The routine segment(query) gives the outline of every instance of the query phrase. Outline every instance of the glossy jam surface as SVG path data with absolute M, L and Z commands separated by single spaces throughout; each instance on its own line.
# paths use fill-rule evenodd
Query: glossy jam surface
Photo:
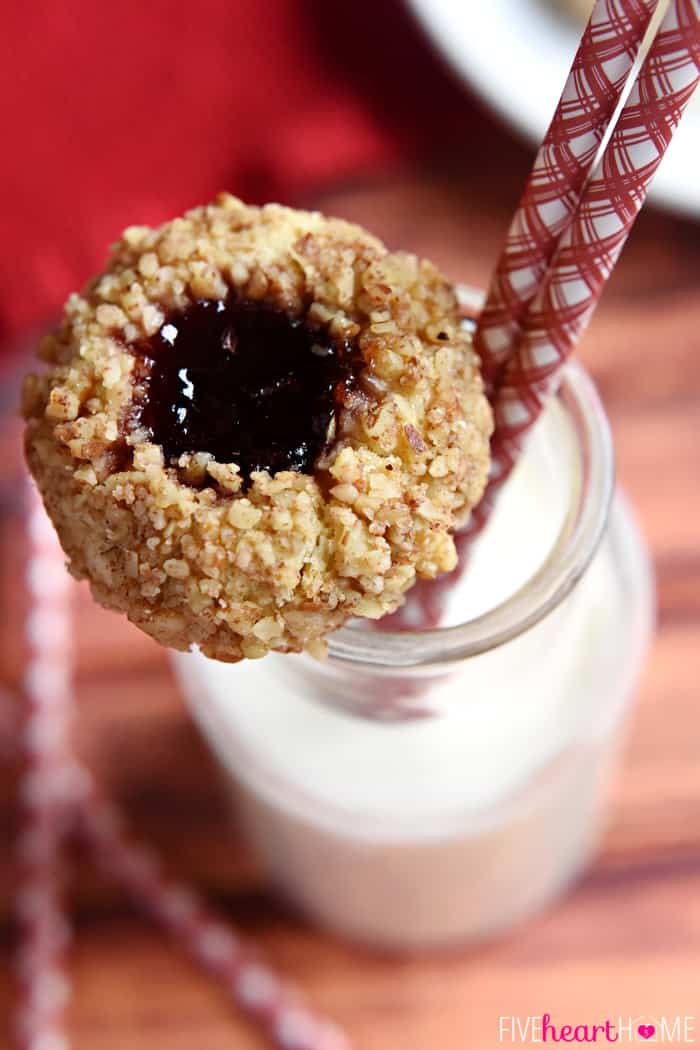
M 357 369 L 359 354 L 351 344 L 331 339 L 324 330 L 291 318 L 267 304 L 232 299 L 196 302 L 187 312 L 169 316 L 156 334 L 141 348 L 143 393 L 137 414 L 138 422 L 150 432 L 151 440 L 162 446 L 167 461 L 186 453 L 208 452 L 219 462 L 237 464 L 246 480 L 253 471 L 266 470 L 273 474 L 286 469 L 311 474 L 316 460 L 332 438 L 336 414 L 342 407 L 353 384 L 353 364 Z

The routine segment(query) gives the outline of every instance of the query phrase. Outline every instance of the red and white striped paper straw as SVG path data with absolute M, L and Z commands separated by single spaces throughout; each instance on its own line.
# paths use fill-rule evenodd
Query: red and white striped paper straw
M 602 141 L 605 123 L 624 87 L 625 68 L 629 73 L 654 5 L 616 4 L 598 0 L 576 57 L 547 137 L 538 154 L 492 280 L 487 302 L 480 316 L 475 337 L 495 414 L 490 482 L 465 531 L 456 536 L 459 559 L 458 569 L 438 581 L 417 583 L 408 599 L 409 614 L 404 610 L 394 620 L 399 627 L 438 627 L 447 595 L 464 568 L 472 540 L 488 521 L 497 493 L 510 474 L 527 437 L 560 380 L 562 367 L 587 325 L 644 200 L 649 185 L 698 82 L 700 71 L 700 0 L 672 0 L 605 149 L 592 174 L 587 171 L 595 140 Z M 595 37 L 601 47 L 611 47 L 609 73 L 600 67 L 603 51 L 595 52 Z M 620 20 L 622 6 L 634 20 L 623 33 Z M 599 82 L 600 98 L 586 87 Z M 588 69 L 591 54 L 596 55 L 594 68 Z M 587 124 L 587 107 L 596 120 Z
M 497 387 L 501 372 L 518 343 L 521 318 L 537 292 L 557 242 L 577 208 L 584 183 L 590 172 L 611 119 L 619 101 L 658 0 L 598 0 L 587 24 L 553 118 L 535 160 L 528 182 L 512 221 L 487 294 L 475 338 L 488 391 Z
M 562 367 L 586 327 L 646 197 L 647 190 L 700 77 L 700 0 L 673 0 L 618 119 L 606 149 L 584 191 L 579 207 L 560 239 L 546 275 L 523 320 L 521 340 L 517 352 L 509 359 L 503 381 L 494 399 L 495 430 L 492 448 L 492 474 L 485 499 L 478 509 L 477 522 L 487 514 L 495 493 L 509 474 L 527 436 L 559 382 Z

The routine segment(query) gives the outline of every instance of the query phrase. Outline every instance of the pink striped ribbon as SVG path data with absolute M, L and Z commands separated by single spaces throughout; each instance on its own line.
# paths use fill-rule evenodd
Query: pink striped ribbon
M 92 781 L 79 811 L 79 833 L 90 848 L 99 867 L 127 893 L 136 907 L 172 937 L 192 960 L 223 985 L 236 1005 L 257 1022 L 270 1041 L 281 1050 L 351 1050 L 345 1034 L 333 1023 L 313 1016 L 293 989 L 252 953 L 191 887 L 166 877 L 157 856 L 152 849 L 128 838 L 118 810 L 102 797 Z
M 24 817 L 16 845 L 21 884 L 14 902 L 21 935 L 15 965 L 21 991 L 14 1026 L 15 1043 L 22 1050 L 67 1050 L 63 1015 L 70 991 L 64 956 L 70 932 L 61 901 L 61 860 L 76 785 L 75 770 L 70 754 L 69 739 L 72 703 L 70 678 L 71 646 L 68 610 L 71 584 L 52 528 L 32 488 L 28 513 L 29 556 L 26 565 L 26 589 L 29 603 L 24 626 L 26 660 L 23 685 L 24 713 L 21 744 L 25 763 L 19 786 L 19 803 Z
M 154 851 L 129 839 L 118 810 L 102 797 L 89 772 L 75 758 L 69 741 L 73 710 L 70 597 L 71 583 L 56 536 L 33 489 L 28 516 L 30 548 L 26 569 L 26 587 L 30 605 L 24 628 L 28 655 L 24 678 L 25 719 L 22 737 L 25 766 L 19 789 L 23 820 L 16 846 L 21 882 L 15 902 L 21 933 L 15 961 L 21 992 L 13 1026 L 17 1050 L 69 1050 L 63 1015 L 70 991 L 65 952 L 70 930 L 62 903 L 61 853 L 66 836 L 77 831 L 90 849 L 99 867 L 127 893 L 135 905 L 170 935 L 193 960 L 226 988 L 235 1004 L 251 1016 L 279 1050 L 350 1050 L 347 1038 L 333 1023 L 313 1016 L 296 993 L 253 954 L 190 886 L 166 878 Z

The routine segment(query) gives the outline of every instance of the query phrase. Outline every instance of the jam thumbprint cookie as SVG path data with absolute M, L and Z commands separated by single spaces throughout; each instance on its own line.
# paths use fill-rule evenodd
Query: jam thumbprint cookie
M 229 662 L 277 651 L 323 650 L 322 638 L 351 617 L 378 618 L 397 609 L 417 575 L 427 579 L 455 567 L 453 532 L 481 497 L 487 477 L 492 420 L 470 340 L 461 323 L 453 287 L 432 265 L 409 254 L 391 252 L 358 225 L 272 204 L 258 209 L 225 195 L 158 228 L 130 227 L 115 245 L 106 270 L 68 300 L 61 326 L 43 339 L 38 352 L 49 368 L 24 383 L 27 460 L 76 577 L 88 579 L 97 601 L 126 615 L 163 645 L 185 650 L 195 644 L 208 656 Z

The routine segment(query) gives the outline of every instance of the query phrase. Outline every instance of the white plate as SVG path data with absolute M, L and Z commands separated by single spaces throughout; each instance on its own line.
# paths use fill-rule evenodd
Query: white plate
M 575 52 L 582 27 L 558 11 L 551 0 L 407 0 L 415 15 L 437 48 L 455 71 L 519 132 L 536 145 L 540 142 L 553 113 Z M 649 198 L 668 209 L 700 217 L 700 103 L 697 95 L 692 101 L 655 177 Z

